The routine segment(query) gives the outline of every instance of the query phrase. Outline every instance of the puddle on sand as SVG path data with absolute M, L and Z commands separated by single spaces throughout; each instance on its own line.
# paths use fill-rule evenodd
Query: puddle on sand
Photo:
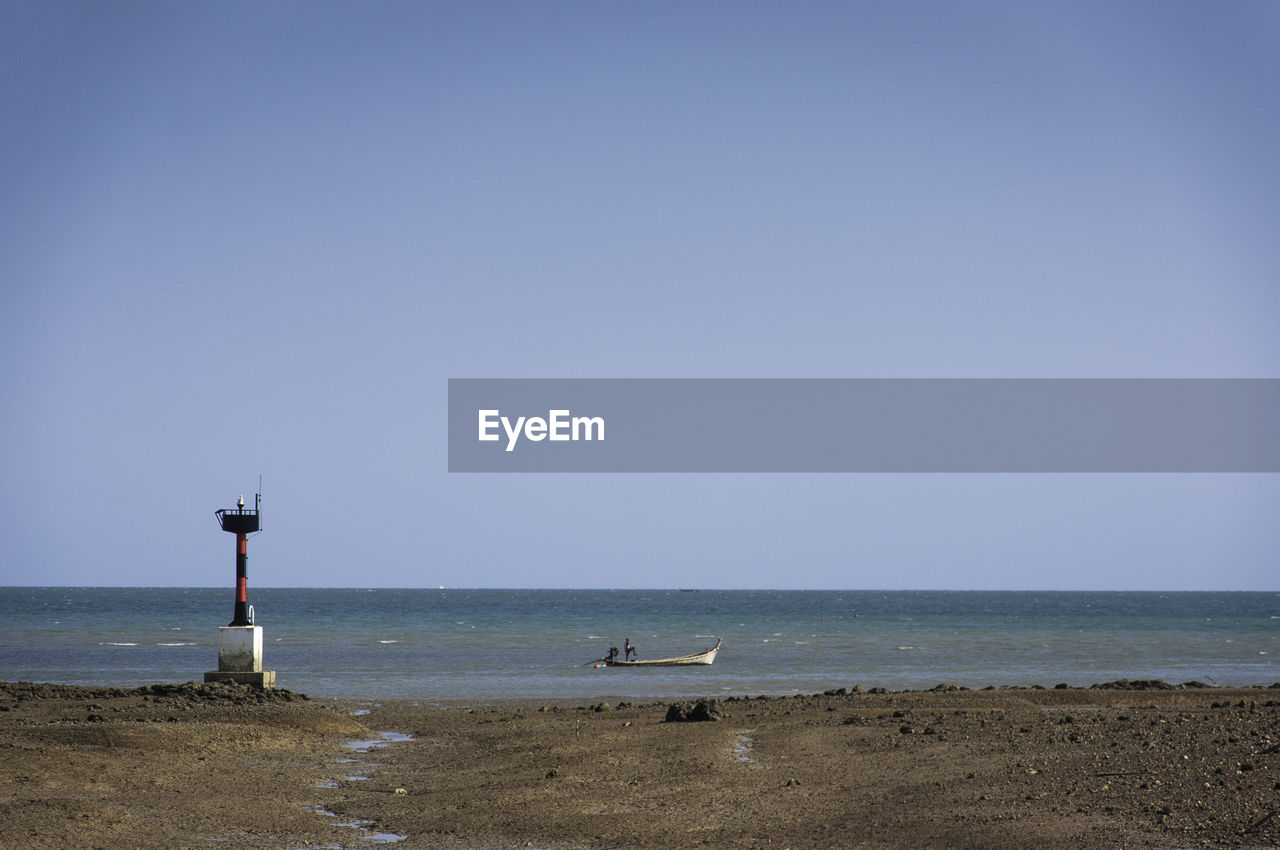
M 737 736 L 732 745 L 732 750 L 734 758 L 740 761 L 751 764 L 758 763 L 752 754 L 752 748 L 753 742 L 751 737 L 746 734 L 741 734 Z
M 317 783 L 314 787 L 324 789 L 336 789 L 340 787 L 339 780 L 330 780 Z M 369 781 L 371 777 L 364 775 L 344 775 L 341 780 L 348 782 L 354 782 Z
M 359 838 L 363 841 L 379 844 L 390 844 L 405 840 L 408 836 L 386 832 L 372 832 L 371 827 L 372 821 L 358 819 L 353 821 L 347 821 L 334 824 L 336 826 L 356 829 L 364 833 Z M 308 810 L 326 817 L 337 818 L 337 814 L 320 806 L 309 806 Z
M 372 832 L 372 821 L 358 819 L 351 821 L 338 822 L 336 826 L 353 828 L 361 831 L 360 841 L 372 844 L 391 844 L 405 840 L 408 836 L 386 832 Z M 387 746 L 390 744 L 412 740 L 412 736 L 404 733 L 386 731 L 376 733 L 381 736 L 376 739 L 349 741 L 343 744 L 343 748 L 359 753 L 366 753 L 374 749 Z M 320 806 L 309 806 L 308 810 L 326 817 L 337 818 L 337 814 Z M 371 777 L 360 775 L 347 775 L 343 778 L 349 782 L 367 781 Z M 316 787 L 324 788 L 338 788 L 336 781 L 322 783 Z M 357 762 L 356 758 L 337 759 L 338 763 L 347 764 Z
M 392 743 L 408 741 L 412 740 L 412 736 L 404 733 L 390 731 L 378 732 L 381 737 L 376 739 L 349 741 L 343 744 L 343 748 L 352 750 L 358 753 L 365 753 L 373 749 L 386 746 Z

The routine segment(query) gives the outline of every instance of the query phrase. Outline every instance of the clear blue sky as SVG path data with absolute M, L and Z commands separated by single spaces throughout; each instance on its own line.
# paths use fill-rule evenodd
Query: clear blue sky
M 451 475 L 446 472 L 446 380 L 451 377 L 1280 377 L 1280 5 L 1273 2 L 598 3 L 7 2 L 0 5 L 0 584 L 228 585 L 234 577 L 233 543 L 211 516 L 264 478 L 264 532 L 250 543 L 250 585 L 429 586 L 1280 589 L 1280 475 Z

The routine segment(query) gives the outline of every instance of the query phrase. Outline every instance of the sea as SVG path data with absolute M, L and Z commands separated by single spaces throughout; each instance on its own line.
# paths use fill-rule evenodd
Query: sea
M 1259 686 L 1280 682 L 1280 592 L 1092 592 L 482 589 L 368 589 L 250 588 L 255 624 L 264 627 L 264 668 L 277 671 L 277 685 L 318 698 L 484 702 L 502 699 L 636 700 L 815 693 L 841 688 L 927 689 L 936 686 L 1085 686 L 1125 679 L 1158 679 L 1174 684 L 1192 681 L 1215 686 Z M 0 680 L 131 687 L 159 682 L 202 681 L 204 671 L 217 669 L 218 627 L 230 623 L 235 602 L 230 588 L 0 587 Z M 719 637 L 724 643 L 713 667 L 611 668 L 593 663 L 629 639 L 649 659 L 686 654 L 713 646 Z

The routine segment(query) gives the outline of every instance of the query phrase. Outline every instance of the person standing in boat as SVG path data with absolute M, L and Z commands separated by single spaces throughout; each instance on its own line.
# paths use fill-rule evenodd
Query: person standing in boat
M 632 653 L 636 655 L 636 660 L 638 660 L 638 651 L 634 645 L 630 642 L 629 637 L 626 637 L 624 645 L 624 661 L 630 661 Z

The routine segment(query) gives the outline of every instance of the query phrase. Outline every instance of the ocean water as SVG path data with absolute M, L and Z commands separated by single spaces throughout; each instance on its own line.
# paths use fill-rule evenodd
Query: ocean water
M 1120 679 L 1196 680 L 1220 686 L 1268 685 L 1280 680 L 1280 592 L 1013 592 L 654 590 L 347 589 L 250 588 L 257 624 L 264 627 L 264 668 L 277 670 L 278 685 L 316 697 L 482 700 L 501 698 L 649 698 L 810 693 L 841 687 L 929 688 L 943 682 L 977 688 L 992 685 L 1083 686 Z M 230 588 L 52 588 L 0 587 L 0 679 L 119 686 L 197 680 L 217 666 L 218 627 L 231 620 L 234 597 Z M 725 643 L 713 667 L 636 669 L 595 668 L 589 663 L 629 637 L 647 659 L 682 654 L 709 647 L 719 635 Z

